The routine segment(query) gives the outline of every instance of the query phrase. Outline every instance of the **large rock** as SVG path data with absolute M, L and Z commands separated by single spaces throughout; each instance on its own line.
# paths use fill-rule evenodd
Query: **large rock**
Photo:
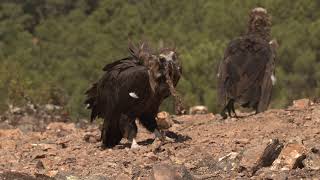
M 320 150 L 316 149 L 312 149 L 311 152 L 309 152 L 306 158 L 303 162 L 303 163 L 305 167 L 306 168 L 312 170 L 320 170 Z
M 262 145 L 251 148 L 250 148 L 243 153 L 243 156 L 240 163 L 240 169 L 246 170 L 247 171 L 251 174 L 253 174 L 258 170 L 263 167 L 266 167 L 271 166 L 274 161 L 279 155 L 283 147 L 283 144 L 277 139 L 273 139 L 266 145 Z
M 153 166 L 151 177 L 152 180 L 190 180 L 194 179 L 184 166 L 179 165 L 165 164 L 157 164 Z
M 273 163 L 271 169 L 274 170 L 289 170 L 297 168 L 301 168 L 303 167 L 303 163 L 301 162 L 306 158 L 305 151 L 306 153 L 306 149 L 302 144 L 294 143 L 289 143 L 291 144 L 287 144 L 281 152 L 278 158 Z

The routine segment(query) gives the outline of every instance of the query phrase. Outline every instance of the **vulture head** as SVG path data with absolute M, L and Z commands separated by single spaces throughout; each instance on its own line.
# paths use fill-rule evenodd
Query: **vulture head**
M 175 48 L 168 48 L 160 50 L 159 55 L 159 59 L 161 66 L 161 73 L 165 77 L 160 79 L 165 81 L 165 83 L 161 83 L 160 88 L 159 86 L 159 91 L 162 95 L 167 96 L 170 94 L 174 97 L 175 101 L 175 108 L 176 114 L 185 114 L 185 109 L 181 98 L 179 94 L 176 90 L 175 87 L 177 84 L 181 76 L 182 72 L 181 64 L 178 57 L 178 53 L 177 53 Z
M 169 76 L 172 81 L 174 81 L 173 82 L 175 86 L 180 77 L 182 72 L 181 66 L 180 62 L 178 58 L 178 55 L 175 49 L 165 48 L 167 49 L 164 49 L 160 50 L 159 55 L 159 60 L 162 67 L 162 74 L 168 78 Z
M 252 9 L 249 15 L 248 32 L 249 33 L 257 33 L 266 37 L 269 38 L 271 29 L 271 18 L 268 13 L 267 10 L 261 7 L 257 7 L 257 8 Z

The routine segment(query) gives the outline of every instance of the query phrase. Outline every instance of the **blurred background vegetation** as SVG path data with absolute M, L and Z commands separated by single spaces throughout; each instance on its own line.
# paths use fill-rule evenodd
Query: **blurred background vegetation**
M 265 7 L 272 15 L 273 23 L 272 34 L 278 41 L 280 46 L 277 52 L 277 64 L 276 75 L 278 80 L 273 94 L 272 107 L 284 107 L 294 99 L 305 97 L 315 97 L 320 95 L 320 1 L 312 0 L 281 1 L 277 0 L 227 0 L 221 1 L 199 0 L 57 0 L 0 0 L 0 112 L 6 110 L 9 104 L 20 105 L 26 102 L 26 98 L 37 104 L 51 103 L 57 105 L 65 106 L 70 114 L 76 119 L 80 117 L 87 117 L 88 113 L 83 104 L 84 98 L 84 92 L 102 73 L 102 67 L 106 64 L 124 57 L 128 55 L 127 46 L 129 38 L 135 41 L 142 39 L 149 40 L 155 48 L 162 44 L 174 44 L 178 49 L 183 65 L 183 78 L 180 82 L 178 87 L 187 105 L 207 105 L 211 111 L 217 112 L 216 95 L 216 76 L 217 64 L 222 58 L 225 47 L 230 40 L 245 33 L 249 10 L 258 6 Z M 163 103 L 162 109 L 173 110 L 170 101 Z

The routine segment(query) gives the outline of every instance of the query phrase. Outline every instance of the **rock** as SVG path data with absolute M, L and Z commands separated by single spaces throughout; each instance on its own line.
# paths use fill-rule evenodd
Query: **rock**
M 46 175 L 36 175 L 35 177 L 25 173 L 16 172 L 12 172 L 8 171 L 6 172 L 0 172 L 0 179 L 3 180 L 54 180 L 53 178 L 45 176 Z
M 108 180 L 110 179 L 106 177 L 101 175 L 91 175 L 93 176 L 88 176 L 81 179 L 85 180 Z
M 157 138 L 153 141 L 153 142 L 151 146 L 152 150 L 152 151 L 155 155 L 156 153 L 164 151 L 164 149 L 162 149 L 163 142 Z
M 312 103 L 310 99 L 298 99 L 300 100 L 295 100 L 293 101 L 293 105 L 292 107 L 296 109 L 304 109 L 308 108 L 311 104 Z
M 277 160 L 273 162 L 271 169 L 274 170 L 289 170 L 297 168 L 301 168 L 303 167 L 303 163 L 301 162 L 306 158 L 305 151 L 306 153 L 306 149 L 302 144 L 294 143 L 290 143 L 285 146 L 281 152 Z
M 131 179 L 128 175 L 124 174 L 122 174 L 118 175 L 115 179 L 116 180 L 131 180 Z
M 46 175 L 50 177 L 53 177 L 57 175 L 58 173 L 58 171 L 56 170 L 51 170 L 47 172 Z
M 59 110 L 63 108 L 62 107 L 55 105 L 51 104 L 47 104 L 43 106 L 45 107 L 44 108 L 49 111 Z
M 66 180 L 80 180 L 80 178 L 76 176 L 72 175 L 68 176 L 66 176 Z
M 153 161 L 157 161 L 159 158 L 156 156 L 155 155 L 153 152 L 150 152 L 148 153 L 144 156 L 149 157 L 147 158 Z
M 320 170 L 320 153 L 318 149 L 313 148 L 312 147 L 311 152 L 309 152 L 306 158 L 306 159 L 303 160 L 303 164 L 305 168 L 312 170 Z
M 11 151 L 15 150 L 17 146 L 16 141 L 12 140 L 4 139 L 5 140 L 1 140 L 0 143 L 0 149 L 5 149 L 9 151 Z
M 197 166 L 193 164 L 189 163 L 185 163 L 184 165 L 187 169 L 191 170 L 189 169 L 195 169 Z
M 85 134 L 84 136 L 84 140 L 89 143 L 95 143 L 99 142 L 99 138 L 100 140 L 99 136 L 92 134 Z
M 229 172 L 238 168 L 240 160 L 241 157 L 240 157 L 239 153 L 235 152 L 231 152 L 226 155 L 218 159 L 218 162 L 216 164 L 217 168 L 222 170 L 226 172 Z
M 161 112 L 160 111 L 157 115 L 157 119 L 156 117 L 157 124 L 160 129 L 167 129 L 171 127 L 173 123 L 172 118 L 171 118 L 169 113 L 164 111 Z
M 151 179 L 154 180 L 190 180 L 194 179 L 184 166 L 180 165 L 159 164 L 158 164 L 157 164 L 153 166 L 152 170 Z
M 243 144 L 241 145 L 249 144 L 250 140 L 249 142 L 249 139 L 244 138 L 242 139 L 238 139 L 234 140 L 234 143 L 237 144 Z
M 283 179 L 288 179 L 288 172 L 286 171 L 274 171 L 269 168 L 266 167 L 264 168 L 259 169 L 251 179 L 261 180 L 262 179 L 267 180 L 280 179 L 285 180 Z
M 283 147 L 283 144 L 277 139 L 273 139 L 266 145 L 262 145 L 251 148 L 245 151 L 241 160 L 240 165 L 241 169 L 247 170 L 250 174 L 253 174 L 258 170 L 263 167 L 267 167 L 272 165 L 273 161 L 278 157 Z
M 10 137 L 11 139 L 15 139 L 20 137 L 24 134 L 23 133 L 20 129 L 10 129 L 6 130 L 0 130 L 0 137 Z
M 31 159 L 42 159 L 46 157 L 46 153 L 40 152 L 42 153 L 38 153 L 32 156 L 34 157 Z
M 36 169 L 41 170 L 45 169 L 43 162 L 40 160 L 36 163 Z
M 69 123 L 69 124 L 58 122 L 52 122 L 54 123 L 50 123 L 47 127 L 46 129 L 48 130 L 52 130 L 57 132 L 61 131 L 72 132 L 76 131 L 76 128 L 74 123 Z
M 198 106 L 194 106 L 189 109 L 189 114 L 193 115 L 196 114 L 207 114 L 208 112 L 208 108 L 206 106 L 202 106 L 200 105 Z

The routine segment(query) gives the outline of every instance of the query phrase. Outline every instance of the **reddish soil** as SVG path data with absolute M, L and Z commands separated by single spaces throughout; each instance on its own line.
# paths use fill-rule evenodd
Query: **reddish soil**
M 272 109 L 258 115 L 240 114 L 242 118 L 237 119 L 233 118 L 222 120 L 220 116 L 211 114 L 201 115 L 187 115 L 174 117 L 174 125 L 167 131 L 167 136 L 174 138 L 176 142 L 167 142 L 153 141 L 153 135 L 146 131 L 143 127 L 139 126 L 138 143 L 142 146 L 138 149 L 130 149 L 126 141 L 112 149 L 101 149 L 99 140 L 100 132 L 97 125 L 89 125 L 79 129 L 75 124 L 60 122 L 50 123 L 46 128 L 36 132 L 33 127 L 23 131 L 16 127 L 21 126 L 5 126 L 12 129 L 0 129 L 0 179 L 12 179 L 17 176 L 21 179 L 32 179 L 32 177 L 39 179 L 48 179 L 52 176 L 56 179 L 82 179 L 147 179 L 152 176 L 154 164 L 164 164 L 181 165 L 191 174 L 184 179 L 231 179 L 235 178 L 246 179 L 259 179 L 263 178 L 280 179 L 290 178 L 294 179 L 320 177 L 320 170 L 303 167 L 287 170 L 270 171 L 268 167 L 262 168 L 253 175 L 238 168 L 230 169 L 228 163 L 224 164 L 218 159 L 232 152 L 241 153 L 249 149 L 264 145 L 271 139 L 278 139 L 284 143 L 296 142 L 301 144 L 309 151 L 315 151 L 320 149 L 320 103 L 311 105 L 299 105 L 285 109 Z M 39 121 L 37 118 L 32 121 Z

